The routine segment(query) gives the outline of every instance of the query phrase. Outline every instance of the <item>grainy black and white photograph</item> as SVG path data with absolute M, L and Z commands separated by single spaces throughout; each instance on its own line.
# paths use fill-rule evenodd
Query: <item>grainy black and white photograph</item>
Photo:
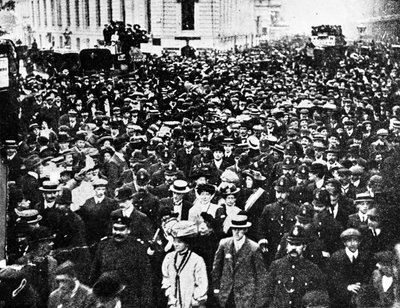
M 399 308 L 400 301 L 400 1 L 394 0 L 0 0 L 0 308 Z

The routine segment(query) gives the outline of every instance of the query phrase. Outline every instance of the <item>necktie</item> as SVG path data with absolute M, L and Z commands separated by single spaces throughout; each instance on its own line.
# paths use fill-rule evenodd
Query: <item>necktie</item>
M 352 261 L 353 265 L 356 261 L 356 258 L 353 254 Z

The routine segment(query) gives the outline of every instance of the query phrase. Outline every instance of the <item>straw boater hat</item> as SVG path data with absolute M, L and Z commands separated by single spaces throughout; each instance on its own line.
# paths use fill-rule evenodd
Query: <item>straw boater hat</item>
M 233 228 L 247 228 L 251 227 L 252 223 L 247 220 L 248 219 L 246 215 L 242 215 L 238 214 L 232 217 L 230 227 Z
M 33 209 L 20 210 L 16 209 L 15 210 L 15 211 L 18 216 L 17 221 L 20 222 L 24 222 L 28 224 L 34 224 L 42 220 L 42 217 L 37 210 Z
M 176 180 L 172 183 L 174 184 L 170 186 L 170 191 L 181 194 L 184 194 L 190 192 L 190 188 L 188 186 L 188 182 L 184 180 Z
M 58 185 L 60 184 L 54 181 L 44 181 L 42 185 L 43 186 L 39 188 L 40 191 L 45 192 L 55 192 L 60 190 Z

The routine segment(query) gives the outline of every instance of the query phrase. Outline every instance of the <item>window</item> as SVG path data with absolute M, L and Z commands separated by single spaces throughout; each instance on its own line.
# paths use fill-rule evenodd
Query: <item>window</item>
M 51 0 L 50 5 L 51 3 L 51 17 L 52 23 L 51 21 L 53 28 L 55 25 L 55 20 L 56 14 L 57 14 L 59 13 L 55 11 L 55 0 Z
M 267 27 L 263 27 L 262 29 L 262 33 L 263 35 L 267 35 Z
M 101 17 L 100 4 L 100 0 L 96 0 L 96 26 L 99 27 L 101 26 Z
M 89 4 L 89 0 L 84 0 L 84 4 L 85 20 L 85 27 L 90 27 L 90 21 Z
M 46 26 L 48 25 L 47 20 L 47 0 L 44 0 L 43 3 L 44 9 L 43 7 L 44 15 L 44 25 Z
M 76 46 L 77 50 L 80 50 L 80 38 L 76 38 Z
M 181 6 L 182 12 L 182 30 L 194 30 L 194 6 L 195 0 L 182 0 Z
M 40 0 L 37 0 L 37 7 L 38 21 L 38 25 L 41 26 L 41 22 L 40 13 L 41 9 L 40 11 Z
M 125 4 L 125 0 L 120 0 L 121 14 L 121 18 L 124 23 L 126 22 L 126 17 Z
M 152 28 L 151 30 L 151 0 L 147 0 L 146 3 L 147 8 L 146 6 L 147 21 L 147 32 L 150 33 L 151 33 Z
M 76 17 L 75 15 L 76 21 L 76 27 L 80 27 L 80 15 L 79 17 L 80 13 L 79 6 L 80 2 L 79 0 L 75 0 L 75 13 Z
M 31 8 L 32 24 L 34 26 L 36 26 L 35 12 L 34 5 L 34 1 L 31 1 Z
M 108 22 L 111 22 L 113 19 L 112 2 L 112 0 L 107 0 L 107 6 L 108 18 Z
M 63 46 L 63 36 L 59 36 L 59 47 L 62 48 Z
M 62 25 L 62 11 L 61 0 L 57 0 L 57 24 L 60 28 Z
M 66 0 L 66 12 L 67 26 L 71 26 L 70 8 L 70 0 Z

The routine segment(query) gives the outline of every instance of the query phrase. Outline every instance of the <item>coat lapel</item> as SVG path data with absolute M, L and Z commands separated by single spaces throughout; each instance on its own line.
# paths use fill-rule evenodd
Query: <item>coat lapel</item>
M 251 251 L 250 246 L 249 240 L 246 238 L 244 243 L 240 250 L 237 252 L 236 253 L 235 259 L 234 270 L 236 270 L 240 265 L 243 261 L 245 261 L 250 254 Z M 233 242 L 232 245 L 233 247 Z M 234 251 L 234 246 L 233 249 Z
M 236 255 L 234 246 L 233 239 L 230 239 L 229 243 L 228 241 L 227 250 L 225 256 L 225 260 L 229 267 L 230 272 L 233 273 L 234 269 L 234 263 L 236 259 Z

